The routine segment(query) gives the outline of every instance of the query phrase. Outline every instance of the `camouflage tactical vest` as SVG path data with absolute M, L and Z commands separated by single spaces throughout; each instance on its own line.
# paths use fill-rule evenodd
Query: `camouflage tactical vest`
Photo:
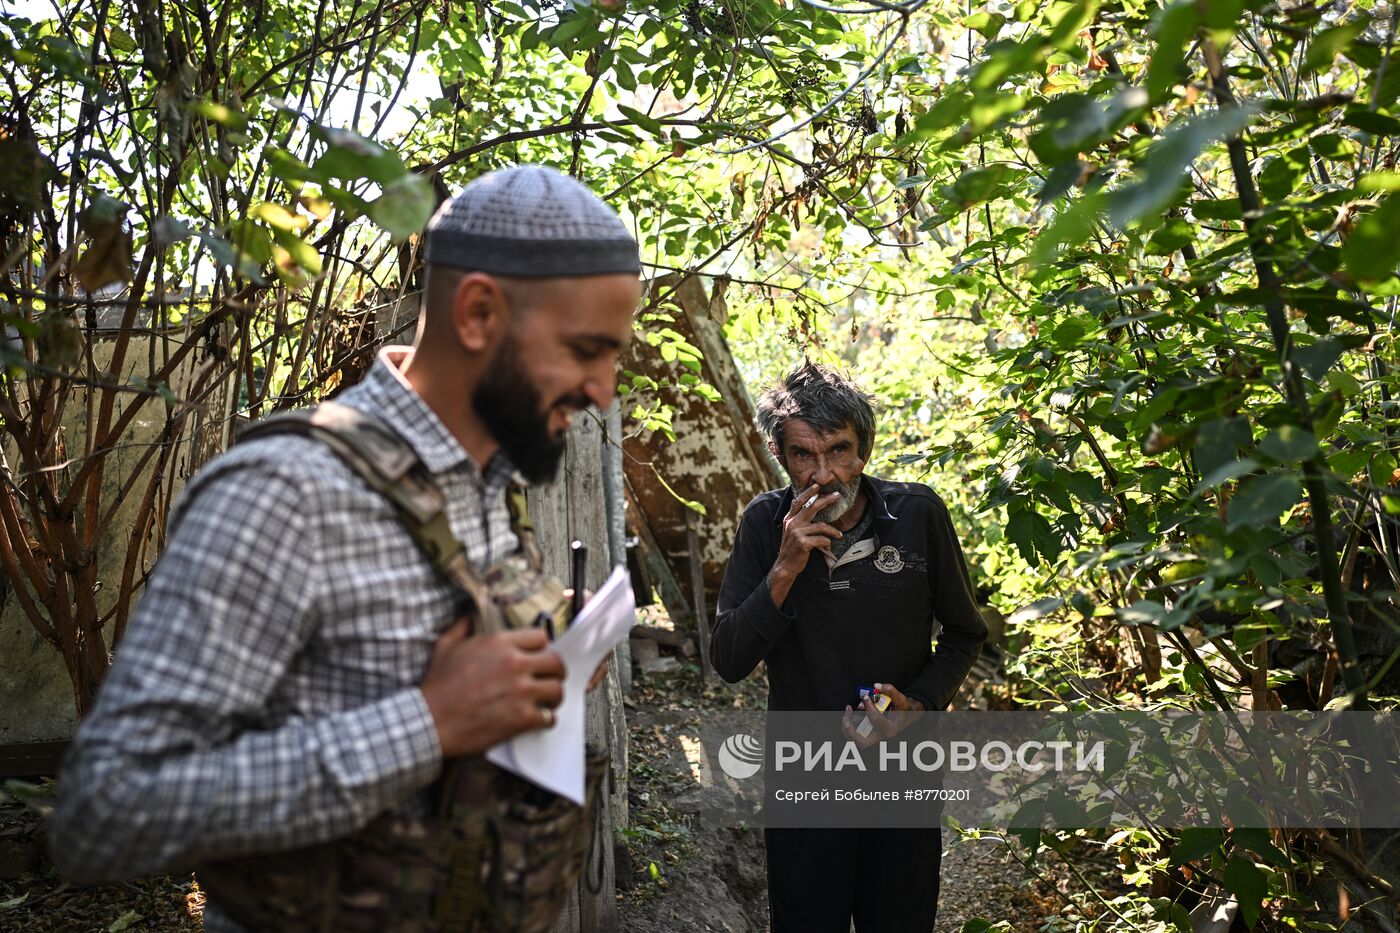
M 258 931 L 453 933 L 545 932 L 559 914 L 580 874 L 596 823 L 596 808 L 609 758 L 589 748 L 586 761 L 586 803 L 581 807 L 473 755 L 448 761 L 432 792 L 434 812 L 425 820 L 386 813 L 345 839 L 295 850 L 222 860 L 196 869 L 197 878 L 211 902 L 248 929 Z M 239 441 L 283 432 L 322 440 L 374 489 L 392 500 L 404 525 L 439 573 L 463 593 L 475 634 L 532 626 L 543 612 L 559 631 L 567 618 L 568 604 L 562 584 L 544 574 L 522 487 L 513 484 L 507 494 L 513 529 L 521 541 L 520 550 L 478 576 L 448 524 L 443 496 L 410 446 L 384 424 L 348 406 L 326 402 L 314 409 L 274 417 L 245 429 Z

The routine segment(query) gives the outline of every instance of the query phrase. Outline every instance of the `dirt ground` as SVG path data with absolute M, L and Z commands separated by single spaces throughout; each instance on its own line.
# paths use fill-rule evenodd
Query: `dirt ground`
M 637 675 L 627 706 L 630 731 L 629 824 L 617 849 L 619 928 L 624 933 L 755 933 L 769 929 L 762 830 L 713 825 L 700 818 L 686 789 L 694 784 L 668 761 L 664 737 L 642 712 L 676 710 L 763 709 L 767 685 L 758 676 L 732 687 L 717 682 L 704 690 L 695 664 L 687 663 L 674 673 Z M 38 814 L 14 797 L 0 794 L 0 932 L 55 933 L 59 931 L 200 930 L 203 899 L 193 875 L 167 876 L 123 884 L 75 887 L 60 879 L 42 855 Z M 946 829 L 938 933 L 958 933 L 975 917 L 999 924 L 991 929 L 1052 933 L 1075 912 L 1086 895 L 1060 859 L 1043 852 L 1029 870 L 997 839 L 961 839 Z M 1113 876 L 1113 867 L 1090 850 L 1076 855 L 1080 871 L 1096 874 L 1101 883 Z M 959 705 L 976 702 L 966 695 Z
M 159 877 L 112 885 L 73 886 L 58 876 L 43 856 L 39 815 L 12 795 L 0 795 L 0 929 L 9 933 L 69 933 L 73 931 L 185 931 L 202 929 L 203 896 L 191 875 Z
M 711 709 L 763 709 L 766 686 L 759 676 L 732 687 L 718 683 L 704 690 L 697 668 L 692 663 L 675 673 L 636 676 L 628 706 L 630 732 L 629 829 L 625 832 L 626 856 L 619 860 L 619 929 L 625 933 L 703 933 L 756 933 L 769 929 L 762 831 L 707 824 L 689 811 L 691 779 L 670 765 L 666 739 L 641 711 Z M 945 828 L 939 915 L 935 933 L 958 933 L 976 917 L 995 925 L 990 929 L 1046 933 L 1072 928 L 1070 917 L 1093 911 L 1086 891 L 1060 858 L 1044 851 L 1027 867 L 1009 845 L 996 838 L 962 838 Z M 1117 868 L 1099 852 L 1088 848 L 1075 854 L 1076 868 L 1099 885 L 1114 887 Z M 959 697 L 959 707 L 976 704 L 971 694 Z

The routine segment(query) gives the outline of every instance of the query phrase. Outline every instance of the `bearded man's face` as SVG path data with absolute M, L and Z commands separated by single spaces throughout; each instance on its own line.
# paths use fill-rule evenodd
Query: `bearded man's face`
M 555 476 L 566 448 L 566 438 L 570 410 L 581 410 L 592 404 L 586 395 L 568 394 L 547 407 L 525 368 L 518 341 L 513 333 L 508 332 L 473 395 L 472 402 L 474 409 L 517 470 L 530 483 L 550 482 Z M 563 427 L 550 427 L 555 412 L 563 413 Z
M 506 297 L 508 326 L 470 399 L 473 409 L 517 470 L 532 484 L 553 480 L 565 451 L 567 433 L 574 415 L 590 407 L 605 409 L 615 395 L 618 354 L 631 338 L 633 314 L 640 301 L 641 285 L 637 276 L 618 274 L 553 279 L 527 288 L 528 300 Z

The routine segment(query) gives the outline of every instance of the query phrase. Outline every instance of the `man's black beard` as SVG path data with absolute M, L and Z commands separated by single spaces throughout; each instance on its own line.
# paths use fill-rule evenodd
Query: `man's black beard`
M 519 348 L 514 336 L 507 334 L 472 397 L 473 407 L 515 468 L 533 485 L 554 480 L 566 447 L 564 435 L 553 436 L 548 425 L 550 411 L 544 409 L 539 392 L 529 378 L 520 359 Z M 560 400 L 559 405 L 578 401 L 574 396 Z M 578 407 L 586 407 L 588 400 L 584 399 Z

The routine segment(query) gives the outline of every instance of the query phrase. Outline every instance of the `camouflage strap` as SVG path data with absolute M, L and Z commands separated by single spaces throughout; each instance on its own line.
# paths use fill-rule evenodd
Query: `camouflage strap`
M 472 566 L 462 543 L 452 533 L 445 509 L 445 497 L 411 446 L 381 421 L 347 405 L 325 401 L 314 408 L 281 414 L 252 424 L 239 433 L 239 442 L 272 435 L 289 434 L 312 437 L 326 444 L 373 489 L 393 502 L 403 525 L 441 576 L 469 596 L 475 609 L 473 630 L 478 633 L 498 632 L 507 626 L 485 585 Z M 521 541 L 527 561 L 537 570 L 543 563 L 527 508 L 524 487 L 512 482 L 506 497 L 513 530 Z
M 543 567 L 543 556 L 538 544 L 533 521 L 528 513 L 525 486 L 513 482 L 507 490 L 507 503 L 512 529 L 519 539 L 531 566 L 538 570 Z
M 609 758 L 591 749 L 586 752 L 585 806 L 580 807 L 474 755 L 448 760 L 434 788 L 435 812 L 425 820 L 381 814 L 369 826 L 340 840 L 300 850 L 227 860 L 200 867 L 199 877 L 213 901 L 251 929 L 343 933 L 547 933 L 566 902 L 582 870 L 601 800 Z M 557 633 L 563 632 L 569 604 L 561 584 L 546 575 L 522 485 L 511 484 L 505 500 L 521 549 L 478 575 L 447 522 L 444 497 L 413 449 L 387 425 L 341 403 L 324 403 L 314 409 L 285 414 L 254 424 L 240 434 L 239 441 L 279 434 L 309 436 L 326 444 L 373 489 L 393 502 L 404 526 L 440 575 L 470 598 L 474 632 L 483 633 L 546 623 Z

